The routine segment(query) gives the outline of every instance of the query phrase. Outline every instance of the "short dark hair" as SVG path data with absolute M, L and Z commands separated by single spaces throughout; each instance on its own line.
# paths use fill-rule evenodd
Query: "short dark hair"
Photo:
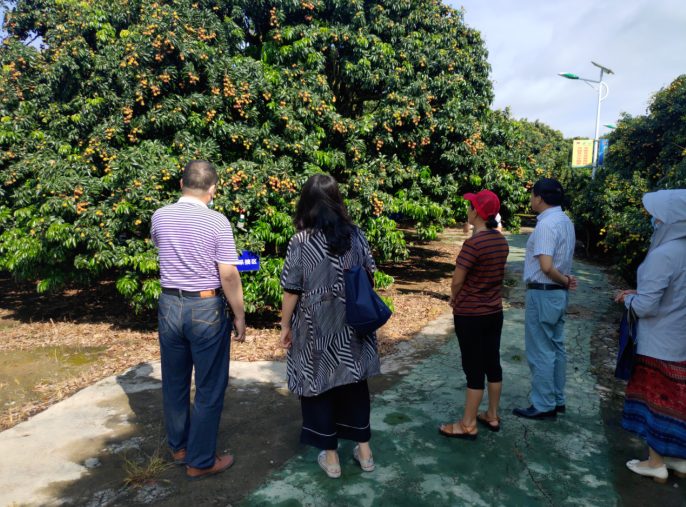
M 298 231 L 308 230 L 314 233 L 320 231 L 325 235 L 328 248 L 335 254 L 340 256 L 346 253 L 351 247 L 351 236 L 355 229 L 340 191 L 338 183 L 332 176 L 319 173 L 310 177 L 304 185 L 301 191 L 301 195 L 297 205 L 293 222 Z
M 551 178 L 543 178 L 535 183 L 533 187 L 533 192 L 534 196 L 538 197 L 540 196 L 545 203 L 552 206 L 561 206 L 564 200 L 564 191 L 562 186 L 558 180 Z
M 207 161 L 203 160 L 192 160 L 185 165 L 182 178 L 184 190 L 198 191 L 207 192 L 211 186 L 216 184 L 218 179 L 217 171 L 213 165 Z

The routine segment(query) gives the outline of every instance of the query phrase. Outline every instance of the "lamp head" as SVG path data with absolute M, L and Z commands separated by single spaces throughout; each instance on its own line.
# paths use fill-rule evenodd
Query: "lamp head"
M 558 74 L 559 76 L 564 77 L 568 79 L 571 79 L 578 80 L 579 78 L 580 77 L 571 73 L 566 73 L 562 72 Z

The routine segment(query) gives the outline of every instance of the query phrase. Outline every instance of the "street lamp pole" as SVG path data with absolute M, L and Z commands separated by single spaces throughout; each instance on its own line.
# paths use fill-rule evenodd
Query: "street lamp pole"
M 602 94 L 602 89 L 603 85 L 607 86 L 602 81 L 604 71 L 601 67 L 600 72 L 598 94 L 597 115 L 596 122 L 595 137 L 594 142 L 593 163 L 592 178 L 594 178 L 596 173 L 599 147 L 599 135 L 600 115 L 601 103 L 603 99 L 601 96 Z M 609 95 L 609 88 L 608 93 Z
M 559 75 L 568 79 L 582 80 L 583 81 L 593 88 L 596 89 L 591 83 L 598 83 L 599 85 L 597 89 L 598 93 L 598 101 L 595 133 L 593 155 L 593 163 L 592 178 L 594 178 L 597 169 L 599 145 L 599 134 L 601 102 L 606 99 L 609 94 L 609 88 L 607 84 L 603 82 L 603 74 L 615 74 L 610 70 L 594 62 L 592 64 L 600 68 L 600 74 L 599 81 L 581 78 L 571 73 L 559 73 Z M 605 97 L 602 97 L 602 93 L 603 85 L 606 89 L 606 93 Z

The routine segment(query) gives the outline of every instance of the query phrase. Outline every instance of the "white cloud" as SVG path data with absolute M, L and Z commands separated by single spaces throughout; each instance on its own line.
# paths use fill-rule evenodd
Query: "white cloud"
M 634 115 L 644 114 L 651 95 L 686 71 L 686 0 L 574 0 L 471 0 L 464 6 L 466 10 L 465 20 L 485 36 L 495 83 L 495 108 L 510 106 L 515 116 L 541 120 L 564 133 L 566 137 L 580 136 L 593 138 L 597 104 L 597 93 L 581 81 L 570 81 L 557 76 L 558 72 L 571 72 L 585 78 L 598 79 L 599 70 L 591 64 L 593 60 L 613 70 L 616 74 L 603 77 L 610 88 L 610 95 L 601 105 L 601 136 L 606 130 L 602 124 L 616 122 L 622 110 Z M 461 6 L 452 2 L 453 7 Z

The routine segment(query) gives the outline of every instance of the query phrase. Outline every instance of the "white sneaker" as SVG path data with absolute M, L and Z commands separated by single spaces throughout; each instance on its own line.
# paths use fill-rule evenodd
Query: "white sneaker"
M 326 457 L 326 451 L 322 451 L 318 457 L 318 463 L 321 468 L 325 471 L 328 477 L 333 478 L 339 478 L 341 475 L 341 469 L 340 464 L 332 465 L 328 464 Z
M 674 470 L 675 474 L 676 475 L 681 478 L 686 478 L 686 460 L 666 457 L 664 458 L 665 466 L 669 469 Z
M 353 455 L 354 459 L 360 463 L 362 470 L 366 472 L 370 472 L 374 471 L 375 467 L 373 457 L 371 455 L 369 459 L 361 459 L 359 453 L 359 445 L 353 449 Z
M 637 466 L 640 461 L 638 460 L 632 460 L 626 463 L 626 465 L 633 472 L 643 476 L 652 477 L 657 482 L 662 483 L 666 483 L 668 478 L 668 471 L 665 465 L 657 468 L 641 467 Z

